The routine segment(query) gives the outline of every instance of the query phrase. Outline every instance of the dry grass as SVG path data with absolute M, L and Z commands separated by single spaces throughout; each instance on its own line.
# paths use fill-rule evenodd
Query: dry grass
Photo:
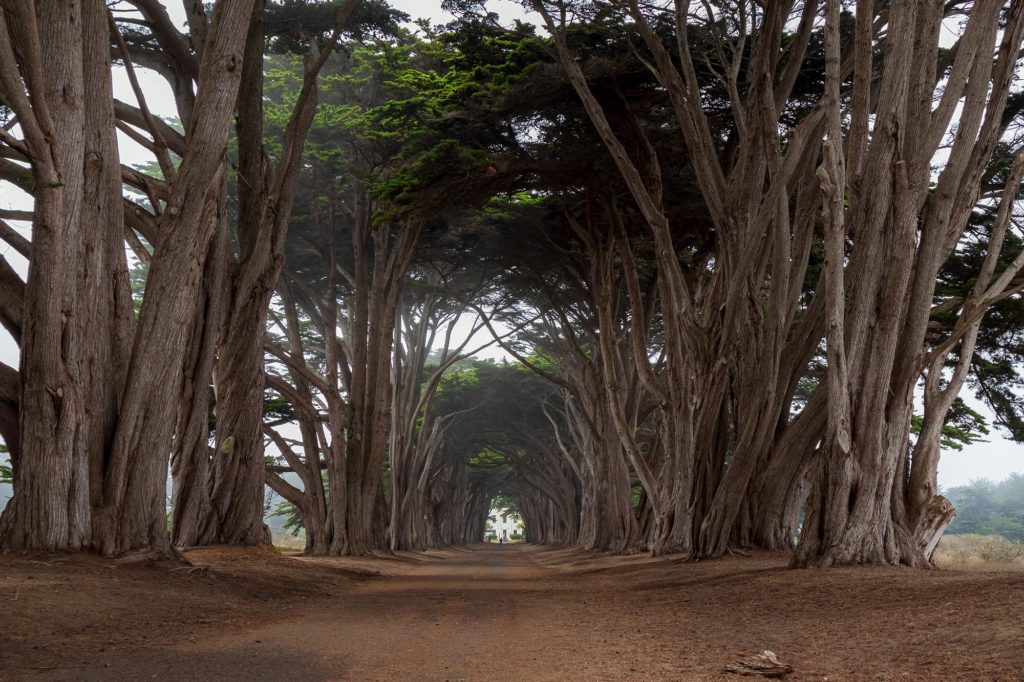
M 274 547 L 280 550 L 293 551 L 302 551 L 305 547 L 305 542 L 304 538 L 295 536 L 290 534 L 274 534 L 272 538 L 272 543 Z
M 1024 570 L 1024 544 L 993 535 L 965 534 L 961 535 L 945 535 L 940 542 L 935 557 L 938 566 L 945 568 L 984 570 Z

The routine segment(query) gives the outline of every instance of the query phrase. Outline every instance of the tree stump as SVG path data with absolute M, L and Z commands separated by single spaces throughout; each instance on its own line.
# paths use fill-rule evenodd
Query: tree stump
M 928 502 L 923 511 L 915 532 L 917 545 L 927 560 L 931 563 L 934 552 L 941 537 L 952 521 L 956 514 L 956 509 L 948 499 L 940 495 L 936 495 Z

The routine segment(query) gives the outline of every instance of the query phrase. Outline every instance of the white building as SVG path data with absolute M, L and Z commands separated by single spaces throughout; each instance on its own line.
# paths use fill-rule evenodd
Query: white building
M 523 524 L 520 515 L 516 512 L 506 509 L 492 509 L 486 527 L 486 536 L 485 540 L 507 540 L 511 539 L 513 535 L 521 535 L 523 532 Z

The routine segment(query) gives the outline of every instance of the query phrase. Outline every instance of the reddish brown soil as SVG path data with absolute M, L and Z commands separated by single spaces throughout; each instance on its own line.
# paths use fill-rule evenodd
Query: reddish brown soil
M 1024 574 L 870 568 L 788 571 L 783 556 L 764 555 L 693 564 L 669 558 L 611 557 L 573 550 L 495 545 L 378 559 L 311 560 L 279 556 L 266 551 L 216 548 L 189 552 L 189 560 L 210 570 L 189 572 L 178 565 L 123 565 L 91 557 L 0 556 L 0 679 L 89 680 L 646 680 L 743 679 L 721 673 L 728 663 L 768 648 L 794 667 L 790 680 L 909 679 L 1024 679 Z

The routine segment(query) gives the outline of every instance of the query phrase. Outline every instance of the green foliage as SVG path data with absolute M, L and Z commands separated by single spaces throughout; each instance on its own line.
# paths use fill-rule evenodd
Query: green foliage
M 294 408 L 288 400 L 276 396 L 268 395 L 264 398 L 263 408 L 264 418 L 283 423 L 292 421 L 295 417 Z
M 477 360 L 468 360 L 453 367 L 445 374 L 435 400 L 435 408 L 438 415 L 460 413 L 448 433 L 445 450 L 451 458 L 464 460 L 471 487 L 485 492 L 492 508 L 506 509 L 521 515 L 519 496 L 525 484 L 519 472 L 522 467 L 528 467 L 532 458 L 538 456 L 535 450 L 536 442 L 554 443 L 555 439 L 550 423 L 543 413 L 544 402 L 556 392 L 554 387 L 519 364 Z
M 956 398 L 948 413 L 941 434 L 941 447 L 962 452 L 964 446 L 980 442 L 987 442 L 984 437 L 989 434 L 987 422 L 984 416 L 971 408 L 961 399 Z M 922 415 L 913 414 L 911 425 L 911 432 L 916 435 L 920 433 L 924 419 Z
M 273 517 L 279 517 L 284 518 L 283 528 L 287 531 L 295 538 L 304 532 L 304 527 L 301 512 L 297 506 L 286 500 L 280 500 L 266 515 Z
M 131 286 L 133 308 L 136 320 L 140 317 L 148 272 L 148 266 L 137 260 L 129 269 L 129 275 Z M 150 251 L 152 252 L 151 246 Z
M 311 41 L 322 45 L 334 27 L 339 7 L 344 4 L 344 0 L 275 0 L 266 5 L 265 26 L 270 51 L 279 54 L 304 54 L 309 50 Z M 370 35 L 388 35 L 398 31 L 398 24 L 409 20 L 408 15 L 392 8 L 380 0 L 363 0 L 350 17 L 346 26 L 346 32 L 358 40 Z
M 967 383 L 978 399 L 984 402 L 995 415 L 993 423 L 1004 435 L 1017 442 L 1024 442 L 1024 380 L 1019 371 L 1024 353 L 1024 297 L 1017 295 L 998 301 L 987 312 L 980 332 Z M 972 214 L 965 243 L 956 251 L 940 272 L 936 288 L 936 303 L 961 301 L 974 285 L 976 275 L 988 252 L 988 239 L 995 217 L 995 208 Z M 1006 234 L 996 271 L 996 276 L 1013 262 L 1024 247 L 1024 240 L 1011 230 Z M 947 311 L 933 315 L 931 326 L 939 334 L 944 334 L 955 325 L 958 307 L 946 305 Z M 997 177 L 1005 174 L 1010 155 L 998 156 L 988 172 Z M 955 351 L 948 362 L 957 361 Z
M 271 518 L 280 518 L 284 520 L 282 525 L 283 529 L 294 537 L 303 536 L 305 531 L 301 510 L 293 503 L 284 499 L 280 499 L 275 503 L 276 495 L 268 495 L 264 502 L 264 516 Z M 326 472 L 322 472 L 321 475 L 325 485 L 325 495 L 329 489 Z M 274 458 L 269 455 L 265 455 L 266 464 L 274 464 Z
M 506 512 L 520 517 L 522 516 L 518 498 L 507 494 L 500 493 L 493 498 L 491 503 L 492 508 L 506 510 Z
M 424 219 L 461 201 L 475 206 L 491 195 L 489 169 L 494 157 L 486 139 L 494 133 L 483 128 L 477 115 L 481 103 L 502 95 L 536 60 L 536 41 L 528 36 L 515 36 L 492 30 L 489 34 L 441 33 L 424 24 L 419 35 L 396 27 L 387 34 L 348 43 L 343 53 L 329 63 L 318 83 L 319 103 L 306 145 L 306 159 L 342 182 L 358 181 L 369 189 L 375 200 L 375 222 L 396 221 L 413 213 Z M 285 54 L 268 59 L 266 73 L 267 119 L 272 128 L 283 129 L 292 110 L 302 82 L 299 58 Z M 279 135 L 269 135 L 266 146 L 272 155 L 278 154 Z
M 952 488 L 942 493 L 957 507 L 957 515 L 947 532 L 954 534 L 967 534 L 996 535 L 1015 542 L 1024 542 L 1024 473 L 1012 475 L 1002 482 L 996 483 L 983 479 L 973 481 L 969 484 Z
M 357 122 L 378 139 L 392 142 L 402 163 L 393 174 L 378 179 L 374 187 L 375 195 L 402 211 L 429 199 L 432 188 L 443 187 L 443 195 L 434 199 L 451 200 L 453 186 L 468 189 L 475 185 L 483 185 L 494 156 L 488 148 L 480 144 L 481 120 L 467 121 L 468 110 L 505 93 L 534 62 L 530 40 L 501 33 L 481 34 L 453 33 L 438 35 L 427 32 L 427 37 L 394 50 L 378 50 L 370 56 L 374 72 L 386 75 L 382 84 L 397 97 L 364 111 Z
M 0 484 L 4 484 L 13 485 L 13 471 L 10 465 L 0 461 Z M 0 455 L 4 455 L 8 454 L 9 450 L 4 444 L 0 443 Z

